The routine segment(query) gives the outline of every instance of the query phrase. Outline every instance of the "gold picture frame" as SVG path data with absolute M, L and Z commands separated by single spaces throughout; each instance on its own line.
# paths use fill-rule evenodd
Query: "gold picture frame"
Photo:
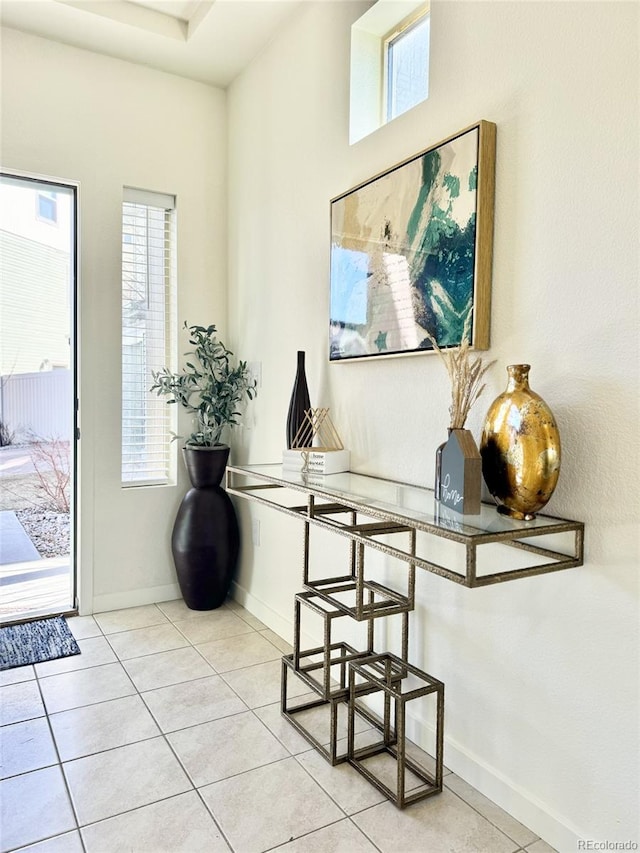
M 427 331 L 442 348 L 460 345 L 465 324 L 471 313 L 470 344 L 480 350 L 489 348 L 495 178 L 496 124 L 482 120 L 331 200 L 330 361 L 339 361 L 432 351 Z

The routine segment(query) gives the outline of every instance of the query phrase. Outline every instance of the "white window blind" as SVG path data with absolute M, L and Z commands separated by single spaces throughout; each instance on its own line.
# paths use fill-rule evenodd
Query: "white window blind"
M 123 194 L 122 218 L 122 486 L 158 485 L 169 482 L 172 475 L 172 454 L 171 435 L 174 424 L 174 407 L 148 390 L 152 383 L 151 371 L 174 366 L 175 312 L 175 264 L 176 248 L 175 197 L 125 187 Z

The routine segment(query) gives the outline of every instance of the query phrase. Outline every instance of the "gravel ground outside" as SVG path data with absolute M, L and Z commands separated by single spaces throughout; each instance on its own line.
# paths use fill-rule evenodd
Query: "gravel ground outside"
M 68 513 L 59 513 L 43 507 L 32 507 L 25 509 L 15 510 L 18 519 L 26 531 L 41 557 L 45 558 L 70 555 L 70 517 Z
M 0 510 L 14 511 L 41 557 L 45 558 L 50 557 L 65 556 L 70 553 L 70 513 L 60 513 L 51 507 L 51 499 L 44 491 L 36 473 L 26 473 L 22 472 L 13 474 L 9 470 L 0 474 Z M 45 475 L 53 484 L 54 480 L 53 472 Z

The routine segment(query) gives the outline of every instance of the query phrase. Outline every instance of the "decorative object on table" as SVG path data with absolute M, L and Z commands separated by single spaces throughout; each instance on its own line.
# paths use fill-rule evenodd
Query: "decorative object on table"
M 350 467 L 350 452 L 344 449 L 327 451 L 311 448 L 306 450 L 293 449 L 284 451 L 283 456 L 283 471 L 298 471 L 302 473 L 331 474 L 349 471 Z
M 305 411 L 303 421 L 293 440 L 292 449 L 307 449 L 314 446 L 319 450 L 331 451 L 344 449 L 344 445 L 331 419 L 328 408 L 310 408 Z
M 496 125 L 483 120 L 331 200 L 330 361 L 430 351 L 433 338 L 442 348 L 461 344 L 465 318 L 473 308 L 472 345 L 477 349 L 488 349 L 489 339 L 495 169 Z
M 283 452 L 283 469 L 299 471 L 303 473 L 330 474 L 348 471 L 350 464 L 350 452 L 344 449 L 344 445 L 331 419 L 328 408 L 310 408 L 304 412 L 304 418 L 292 442 L 292 448 Z
M 451 386 L 450 424 L 448 429 L 449 439 L 439 446 L 436 452 L 435 498 L 444 505 L 464 514 L 478 514 L 481 509 L 481 457 L 472 433 L 464 428 L 469 411 L 485 389 L 483 378 L 495 361 L 485 364 L 481 356 L 470 357 L 470 333 L 473 313 L 469 311 L 464 322 L 462 339 L 459 347 L 443 350 L 435 339 L 431 338 L 432 346 L 446 367 Z
M 291 450 L 295 437 L 305 420 L 305 412 L 311 408 L 305 370 L 305 351 L 297 351 L 297 368 L 288 411 L 286 428 L 287 438 L 287 448 Z
M 480 454 L 472 433 L 465 429 L 449 429 L 449 439 L 438 448 L 436 460 L 436 500 L 440 501 L 443 505 L 463 514 L 479 514 L 481 510 L 481 485 L 482 479 Z
M 63 616 L 49 618 L 0 628 L 0 671 L 13 668 L 79 654 L 81 651 Z
M 560 471 L 561 447 L 559 431 L 551 410 L 542 398 L 529 387 L 529 364 L 518 364 L 507 366 L 508 381 L 506 390 L 491 404 L 486 417 L 481 440 L 482 471 L 487 486 L 498 506 L 498 511 L 517 519 L 531 520 L 548 502 L 556 486 Z
M 187 326 L 190 336 L 189 342 L 195 349 L 185 354 L 190 357 L 181 373 L 172 373 L 167 368 L 152 373 L 153 383 L 150 390 L 170 397 L 167 403 L 179 403 L 196 417 L 196 429 L 186 440 L 183 455 L 193 488 L 188 491 L 179 508 L 172 534 L 172 552 L 182 595 L 188 607 L 194 610 L 212 610 L 223 604 L 230 587 L 239 552 L 239 529 L 231 499 L 220 485 L 231 449 L 220 441 L 225 428 L 238 425 L 241 414 L 239 407 L 245 398 L 252 399 L 257 395 L 256 382 L 252 377 L 246 363 L 240 360 L 235 368 L 229 359 L 233 354 L 216 336 L 216 326 Z

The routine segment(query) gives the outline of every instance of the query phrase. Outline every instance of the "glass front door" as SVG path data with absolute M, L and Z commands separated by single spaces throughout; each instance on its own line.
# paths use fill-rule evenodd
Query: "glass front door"
M 76 518 L 75 458 L 76 432 L 76 250 L 77 188 L 63 183 L 2 173 L 0 177 L 0 621 L 4 623 L 75 610 L 76 602 L 75 522 Z

